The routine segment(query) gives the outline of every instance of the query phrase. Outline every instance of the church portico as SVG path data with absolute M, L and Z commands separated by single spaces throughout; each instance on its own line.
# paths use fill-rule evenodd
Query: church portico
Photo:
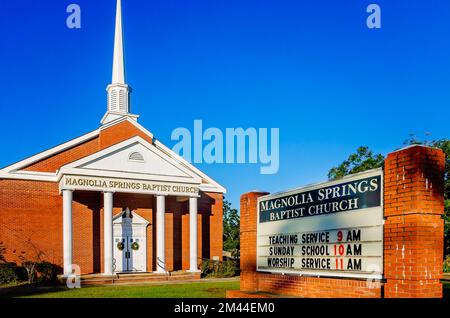
M 62 190 L 62 221 L 64 225 L 63 238 L 63 268 L 66 276 L 72 273 L 72 264 L 79 266 L 82 274 L 102 274 L 108 276 L 119 273 L 147 273 L 151 272 L 162 273 L 177 271 L 199 272 L 198 266 L 203 258 L 209 258 L 214 253 L 215 258 L 220 257 L 220 249 L 216 248 L 211 251 L 211 245 L 205 241 L 219 235 L 210 231 L 211 219 L 218 220 L 222 215 L 217 211 L 222 205 L 222 201 L 205 194 L 201 197 L 187 197 L 117 192 L 100 192 L 81 190 Z M 202 208 L 198 209 L 199 201 Z
M 78 245 L 74 236 L 73 210 L 74 202 L 81 205 L 85 204 L 81 198 L 95 198 L 100 201 L 96 209 L 92 209 L 92 234 L 99 236 L 96 240 L 104 243 L 100 245 L 103 253 L 92 253 L 93 270 L 85 273 L 95 273 L 95 268 L 102 268 L 103 275 L 111 275 L 118 272 L 150 272 L 155 271 L 161 273 L 176 270 L 188 270 L 192 272 L 198 272 L 199 257 L 198 248 L 199 235 L 198 228 L 208 229 L 208 217 L 211 213 L 211 209 L 206 209 L 198 214 L 198 205 L 199 195 L 187 196 L 154 194 L 154 193 L 144 194 L 137 192 L 88 191 L 84 189 L 67 189 L 61 188 L 63 204 L 62 218 L 63 228 L 63 266 L 65 276 L 73 272 L 72 264 L 78 264 L 74 256 Z M 145 250 L 144 256 L 139 256 L 139 264 L 124 266 L 123 260 L 117 258 L 118 250 L 124 250 L 126 262 L 137 261 L 131 259 L 134 251 Z M 121 222 L 127 220 L 140 226 L 125 229 L 126 225 Z M 183 266 L 183 258 L 190 260 L 187 266 Z M 185 252 L 176 255 L 175 250 Z M 200 238 L 204 235 L 210 235 L 210 233 L 201 233 Z M 137 223 L 132 218 L 138 219 L 141 223 Z M 91 246 L 93 250 L 98 250 L 98 247 Z M 119 231 L 119 224 L 123 224 Z M 171 259 L 168 263 L 165 258 Z M 120 231 L 124 234 L 121 238 Z M 185 240 L 188 233 L 189 239 Z M 168 253 L 173 254 L 168 257 Z

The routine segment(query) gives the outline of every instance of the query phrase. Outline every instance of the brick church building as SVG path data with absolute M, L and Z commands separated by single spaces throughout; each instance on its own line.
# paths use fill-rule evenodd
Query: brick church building
M 6 261 L 19 263 L 24 260 L 45 260 L 60 267 L 64 275 L 69 275 L 78 267 L 83 274 L 102 274 L 109 275 L 126 272 L 140 273 L 182 271 L 197 272 L 202 259 L 222 260 L 222 204 L 225 191 L 223 187 L 155 139 L 151 133 L 137 122 L 139 116 L 131 114 L 130 99 L 131 89 L 125 82 L 121 0 L 117 0 L 117 8 L 112 83 L 107 87 L 108 97 L 107 111 L 101 122 L 101 126 L 93 131 L 0 170 L 0 242 L 6 249 Z

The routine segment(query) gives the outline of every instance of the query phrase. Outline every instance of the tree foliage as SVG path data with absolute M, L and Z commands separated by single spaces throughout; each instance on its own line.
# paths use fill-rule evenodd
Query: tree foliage
M 356 153 L 352 154 L 343 162 L 338 166 L 332 168 L 329 172 L 328 176 L 330 180 L 338 179 L 350 174 L 356 173 L 375 168 L 382 167 L 384 163 L 384 157 L 380 154 L 374 155 L 372 151 L 367 147 L 359 147 Z M 432 140 L 423 140 L 412 134 L 404 141 L 404 145 L 424 145 L 441 149 L 446 154 L 445 171 L 444 179 L 445 181 L 445 190 L 444 194 L 445 204 L 445 211 L 444 215 L 445 225 L 445 255 L 450 255 L 450 175 L 450 140 L 448 139 Z
M 240 217 L 237 209 L 232 208 L 231 203 L 225 200 L 224 199 L 223 208 L 223 240 L 224 250 L 232 253 L 233 257 L 239 257 L 240 243 Z
M 357 149 L 356 153 L 352 154 L 338 166 L 330 169 L 328 176 L 329 180 L 333 180 L 341 178 L 347 175 L 362 172 L 368 170 L 377 168 L 382 167 L 384 163 L 384 159 L 383 155 L 379 154 L 374 155 L 374 153 L 367 147 L 362 146 Z
M 424 145 L 441 149 L 446 155 L 445 164 L 444 180 L 445 184 L 444 191 L 444 200 L 445 207 L 444 218 L 445 226 L 444 230 L 445 238 L 444 251 L 445 255 L 450 255 L 450 178 L 450 139 L 428 140 L 427 138 L 423 140 L 419 138 L 414 134 L 410 134 L 409 139 L 405 140 L 404 145 L 413 145 L 415 144 Z M 430 136 L 426 133 L 426 137 Z
M 450 177 L 450 139 L 443 139 L 441 140 L 433 141 L 431 146 L 442 149 L 446 155 L 445 168 L 445 173 L 444 177 L 445 183 L 444 193 L 445 207 L 444 222 L 445 220 L 445 255 L 450 255 Z

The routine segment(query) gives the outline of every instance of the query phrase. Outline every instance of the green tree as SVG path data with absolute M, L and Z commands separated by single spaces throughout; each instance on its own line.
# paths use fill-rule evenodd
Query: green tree
M 368 170 L 377 168 L 382 167 L 384 163 L 384 159 L 383 155 L 379 154 L 375 155 L 368 147 L 359 147 L 356 152 L 357 153 L 352 154 L 338 166 L 331 168 L 328 174 L 328 178 L 331 180 L 339 179 L 347 175 L 365 171 Z
M 445 231 L 445 256 L 450 255 L 450 178 L 449 180 L 450 174 L 450 139 L 443 139 L 441 140 L 433 141 L 431 145 L 434 147 L 442 149 L 446 156 L 444 180 L 445 184 L 444 190 L 445 210 L 444 216 L 445 226 L 444 233 Z
M 223 240 L 224 250 L 232 253 L 233 257 L 239 257 L 240 245 L 240 216 L 237 209 L 232 208 L 231 203 L 225 200 L 224 199 L 223 208 Z
M 383 166 L 384 162 L 384 158 L 381 154 L 375 155 L 373 153 L 368 147 L 359 147 L 356 153 L 352 154 L 343 162 L 339 166 L 331 168 L 328 175 L 330 180 L 341 178 L 347 175 Z M 427 139 L 423 140 L 412 134 L 408 137 L 410 138 L 404 141 L 404 145 L 424 145 L 438 148 L 443 150 L 446 155 L 445 170 L 444 181 L 445 179 L 445 190 L 444 194 L 445 204 L 445 211 L 444 216 L 445 224 L 445 228 L 444 232 L 445 236 L 445 244 L 444 249 L 445 256 L 450 255 L 450 178 L 450 139 L 443 139 L 431 141 Z M 426 134 L 427 138 L 430 134 Z
M 442 139 L 430 141 L 427 137 L 429 137 L 430 133 L 426 133 L 426 138 L 422 140 L 414 134 L 410 134 L 410 138 L 404 141 L 404 145 L 412 145 L 416 144 L 420 145 L 424 145 L 441 149 L 446 155 L 445 164 L 444 180 L 445 184 L 444 191 L 444 220 L 445 224 L 444 231 L 445 238 L 444 245 L 444 256 L 450 256 L 450 178 L 450 139 Z

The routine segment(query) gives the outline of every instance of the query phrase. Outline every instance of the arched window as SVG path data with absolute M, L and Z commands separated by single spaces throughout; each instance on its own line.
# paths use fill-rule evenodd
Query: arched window
M 131 161 L 140 162 L 145 162 L 143 155 L 139 152 L 132 152 L 129 156 L 129 160 Z

